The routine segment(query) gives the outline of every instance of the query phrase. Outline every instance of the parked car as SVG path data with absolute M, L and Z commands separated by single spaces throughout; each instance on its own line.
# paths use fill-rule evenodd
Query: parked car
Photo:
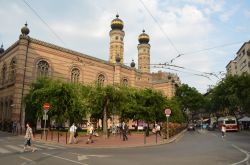
M 195 131 L 195 125 L 193 123 L 189 123 L 191 124 L 188 124 L 187 130 L 190 131 Z

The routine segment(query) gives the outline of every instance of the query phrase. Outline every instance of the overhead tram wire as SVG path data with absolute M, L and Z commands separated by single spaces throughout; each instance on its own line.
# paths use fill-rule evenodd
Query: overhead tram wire
M 43 22 L 54 35 L 57 39 L 61 41 L 64 45 L 65 47 L 67 45 L 62 39 L 59 35 L 57 35 L 55 31 L 50 27 L 48 23 L 46 23 L 46 21 L 37 13 L 39 12 L 35 12 L 37 11 L 33 8 L 31 6 L 26 0 L 22 0 L 28 8 L 30 8 L 33 13 Z
M 167 39 L 173 48 L 174 48 L 178 55 L 181 54 L 179 50 L 178 50 L 174 44 L 165 32 L 164 30 L 158 22 L 157 20 L 150 11 L 142 0 L 139 0 L 145 9 L 149 14 L 157 25 L 161 31 Z
M 237 42 L 228 43 L 220 45 L 219 45 L 212 47 L 199 50 L 195 51 L 193 51 L 185 53 L 179 54 L 175 57 L 170 60 L 170 63 L 173 63 L 173 61 L 182 56 L 192 54 L 196 54 L 201 52 L 208 51 L 213 49 L 225 47 L 233 45 L 240 44 L 243 42 L 246 42 L 244 41 L 239 41 Z
M 154 66 L 154 68 L 159 68 L 166 69 L 178 72 L 183 73 L 190 74 L 196 76 L 204 77 L 210 80 L 211 81 L 213 80 L 208 76 L 203 74 L 199 74 L 186 71 L 182 71 L 177 69 L 175 69 L 168 67 L 163 67 L 165 66 L 160 67 Z
M 161 63 L 157 64 L 149 64 L 152 65 L 154 67 L 161 66 L 172 67 L 181 69 L 193 72 L 194 74 L 199 73 L 200 76 L 200 74 L 202 75 L 213 76 L 217 78 L 219 78 L 217 74 L 216 73 L 208 72 L 204 72 L 188 68 L 176 65 L 165 63 L 161 64 Z M 219 72 L 218 74 L 220 74 Z

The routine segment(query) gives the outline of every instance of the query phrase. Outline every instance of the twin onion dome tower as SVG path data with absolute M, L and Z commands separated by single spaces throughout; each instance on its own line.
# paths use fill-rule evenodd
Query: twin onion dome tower
M 123 64 L 124 62 L 124 39 L 125 33 L 123 30 L 124 25 L 123 20 L 119 19 L 119 15 L 117 13 L 115 20 L 114 18 L 111 22 L 111 30 L 109 34 L 110 36 L 110 51 L 109 62 L 112 63 L 119 63 Z M 137 47 L 138 49 L 138 70 L 142 72 L 150 73 L 150 52 L 149 35 L 145 33 L 145 29 L 144 31 L 143 29 L 142 34 L 139 35 L 138 39 L 139 43 Z M 135 67 L 135 64 L 133 60 L 131 63 L 131 67 Z

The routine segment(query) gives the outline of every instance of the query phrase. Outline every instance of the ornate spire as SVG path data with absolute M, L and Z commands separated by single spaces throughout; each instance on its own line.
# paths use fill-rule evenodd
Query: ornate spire
M 3 43 L 2 42 L 0 50 L 0 54 L 4 53 Z
M 135 63 L 133 59 L 130 65 L 133 69 L 135 67 Z
M 116 18 L 111 21 L 111 26 L 112 30 L 117 29 L 118 30 L 122 30 L 123 28 L 123 22 L 120 18 L 119 20 L 119 16 L 120 15 L 116 14 Z
M 28 25 L 26 21 L 24 28 L 23 26 L 21 30 L 22 35 L 26 36 L 27 35 L 28 35 L 30 31 L 28 27 L 27 28 Z
M 139 35 L 138 40 L 140 44 L 148 44 L 148 43 L 150 39 L 148 34 L 146 34 L 144 28 L 142 31 L 142 34 Z

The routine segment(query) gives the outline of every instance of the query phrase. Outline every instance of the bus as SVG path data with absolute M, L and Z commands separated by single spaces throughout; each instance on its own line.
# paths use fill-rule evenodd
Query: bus
M 223 124 L 224 126 L 225 124 L 226 130 L 227 131 L 238 131 L 239 128 L 237 123 L 237 119 L 234 117 L 229 116 L 227 117 L 222 117 L 218 118 L 218 126 L 220 130 Z

